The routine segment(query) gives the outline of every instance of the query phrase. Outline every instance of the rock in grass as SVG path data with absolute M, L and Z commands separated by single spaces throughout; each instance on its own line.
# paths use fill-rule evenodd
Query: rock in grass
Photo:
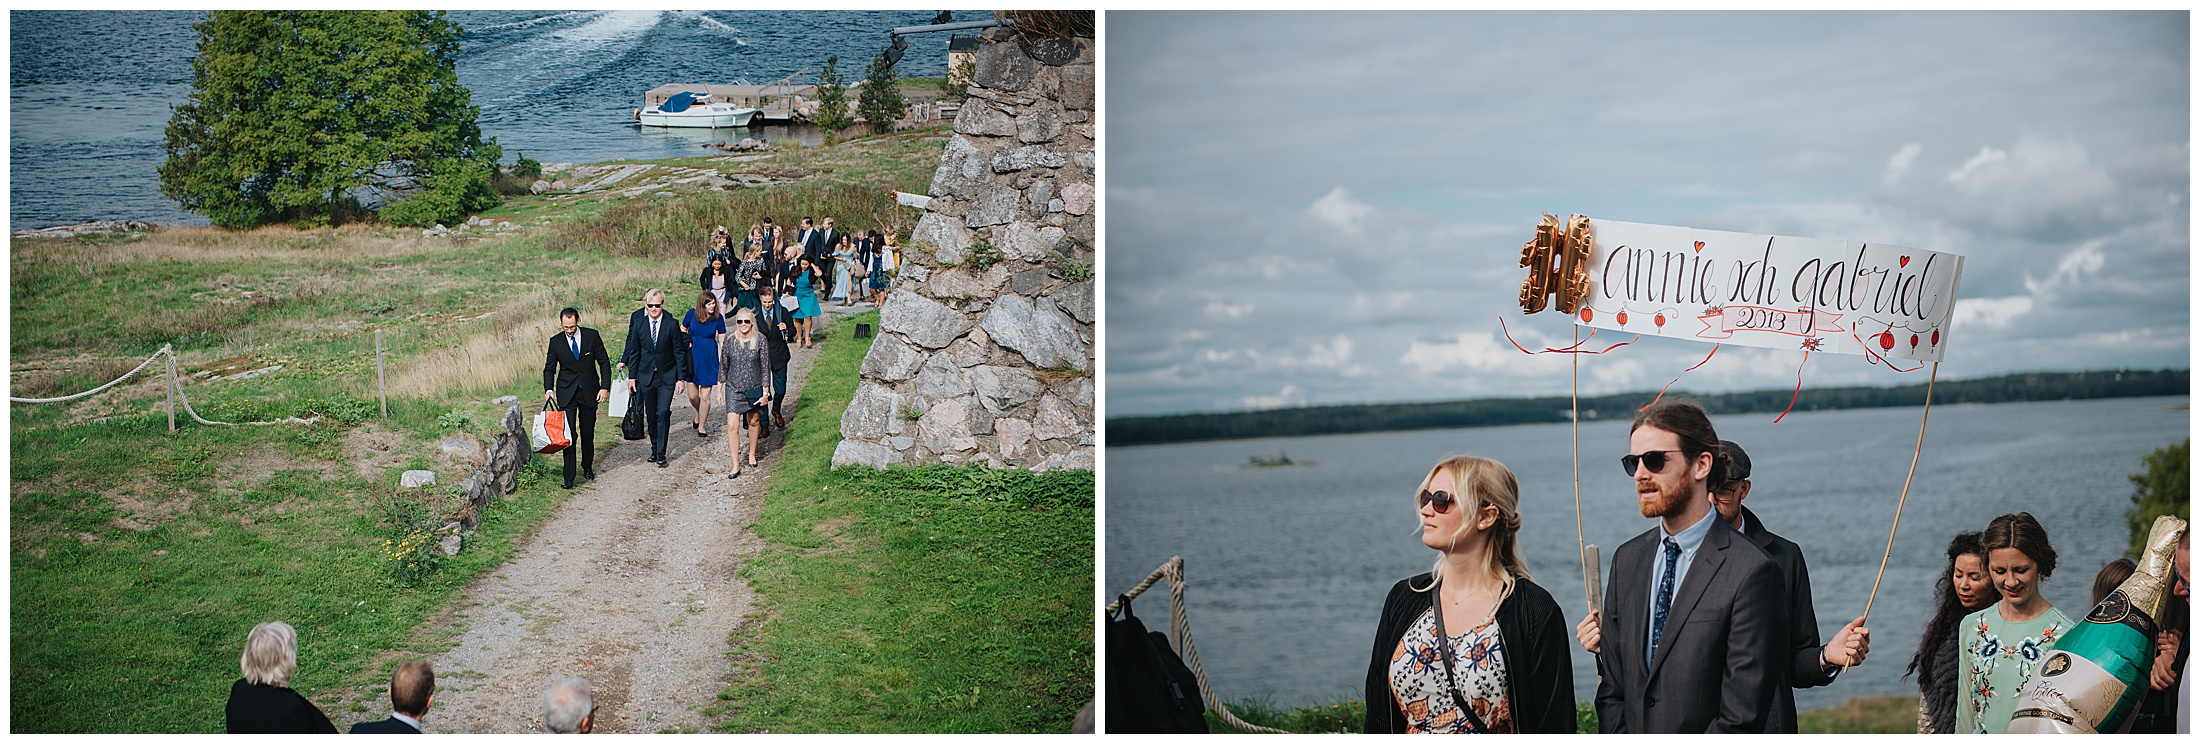
M 424 470 L 410 470 L 402 473 L 400 484 L 402 488 L 419 488 L 437 483 L 434 471 Z
M 493 405 L 508 406 L 517 404 L 519 400 L 517 396 L 509 395 L 497 398 L 492 401 Z
M 463 538 L 459 535 L 446 535 L 439 543 L 439 549 L 442 554 L 446 556 L 456 556 L 460 551 L 463 544 Z

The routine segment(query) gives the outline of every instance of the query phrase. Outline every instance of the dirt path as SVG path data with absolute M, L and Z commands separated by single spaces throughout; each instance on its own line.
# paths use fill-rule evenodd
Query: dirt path
M 556 679 L 575 675 L 591 681 L 598 709 L 593 730 L 599 733 L 647 733 L 683 728 L 710 731 L 709 722 L 696 711 L 712 704 L 729 679 L 728 639 L 752 608 L 755 594 L 737 573 L 762 542 L 747 529 L 762 506 L 764 476 L 776 466 L 783 434 L 768 436 L 759 468 L 745 468 L 739 480 L 726 480 L 727 442 L 722 415 L 714 411 L 710 437 L 698 438 L 686 424 L 695 412 L 680 395 L 673 407 L 667 469 L 645 462 L 648 441 L 624 442 L 598 457 L 598 479 L 582 484 L 505 565 L 475 583 L 433 627 L 457 629 L 454 648 L 433 659 L 439 686 L 425 725 L 429 733 L 542 733 L 542 693 Z M 817 352 L 797 349 L 789 370 L 789 400 L 796 400 Z

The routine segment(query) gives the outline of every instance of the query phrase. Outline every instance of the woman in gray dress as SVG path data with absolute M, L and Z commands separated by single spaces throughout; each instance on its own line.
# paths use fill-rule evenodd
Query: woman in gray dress
M 718 344 L 720 389 L 724 391 L 730 456 L 733 463 L 728 479 L 738 478 L 743 469 L 742 436 L 746 431 L 748 442 L 747 465 L 757 465 L 758 443 L 761 438 L 761 413 L 769 408 L 771 397 L 768 346 L 756 326 L 755 311 L 743 306 L 734 312 L 733 327 Z

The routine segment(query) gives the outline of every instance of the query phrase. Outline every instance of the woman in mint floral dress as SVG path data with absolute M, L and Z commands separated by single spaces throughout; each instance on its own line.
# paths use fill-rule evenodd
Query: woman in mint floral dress
M 2023 512 L 1996 517 L 1981 537 L 1987 552 L 1988 579 L 2000 594 L 2000 603 L 1966 616 L 1960 627 L 1962 679 L 1954 733 L 2005 733 L 2016 708 L 2017 694 L 2057 642 L 2074 624 L 2043 597 L 2038 584 L 2052 573 L 2057 557 L 2042 526 L 2030 515 Z

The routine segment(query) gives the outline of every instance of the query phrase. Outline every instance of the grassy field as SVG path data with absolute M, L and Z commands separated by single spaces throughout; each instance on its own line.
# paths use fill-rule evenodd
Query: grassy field
M 787 447 L 755 529 L 770 545 L 745 571 L 767 609 L 757 626 L 736 632 L 737 684 L 720 692 L 726 732 L 1066 732 L 1077 709 L 1093 697 L 1094 478 L 1090 470 L 1044 473 L 941 466 L 883 471 L 828 468 L 844 410 L 868 345 L 835 338 L 826 342 L 802 394 L 804 413 L 792 422 Z M 836 326 L 877 320 L 873 312 Z
M 1842 706 L 1798 713 L 1799 733 L 1876 734 L 1916 734 L 1917 696 L 1854 697 Z M 1262 699 L 1249 699 L 1229 704 L 1231 712 L 1245 722 L 1295 733 L 1359 733 L 1364 729 L 1365 703 L 1359 700 L 1297 708 L 1279 708 Z M 1598 720 L 1592 705 L 1577 705 L 1577 733 L 1597 733 Z M 1211 733 L 1243 733 L 1223 721 L 1210 710 L 1206 716 Z
M 706 228 L 771 214 L 785 224 L 808 212 L 867 229 L 894 216 L 891 189 L 922 191 L 941 147 L 937 129 L 775 153 L 771 159 L 738 162 L 710 156 L 657 163 L 797 179 L 777 186 L 717 191 L 689 183 L 626 199 L 600 195 L 514 197 L 485 216 L 530 228 L 500 238 L 422 238 L 419 231 L 368 225 L 313 230 L 174 228 L 136 237 L 11 241 L 11 395 L 46 398 L 102 385 L 172 342 L 191 401 L 207 419 L 237 422 L 320 416 L 313 425 L 210 427 L 189 422 L 168 432 L 161 388 L 147 376 L 81 402 L 11 406 L 11 715 L 17 732 L 217 732 L 245 633 L 256 623 L 281 619 L 299 628 L 300 666 L 294 685 L 340 722 L 380 717 L 382 685 L 394 663 L 447 648 L 448 630 L 424 627 L 469 581 L 500 563 L 563 498 L 552 462 L 538 459 L 523 472 L 518 491 L 489 508 L 466 550 L 418 580 L 392 574 L 383 540 L 458 507 L 447 488 L 464 475 L 437 446 L 455 434 L 485 441 L 504 415 L 496 396 L 538 400 L 540 359 L 560 306 L 576 306 L 616 352 L 624 318 L 647 286 L 667 287 L 671 313 L 688 307 Z M 776 546 L 752 578 L 775 601 L 750 664 L 759 682 L 731 721 L 788 730 L 771 701 L 798 698 L 801 675 L 844 661 L 804 656 L 839 651 L 783 642 L 807 623 L 870 621 L 867 615 L 826 615 L 791 598 L 789 583 L 822 560 L 856 563 L 843 577 L 889 575 L 880 612 L 933 612 L 898 592 L 975 601 L 968 587 L 1020 580 L 1043 603 L 1016 621 L 1064 632 L 1048 618 L 1074 613 L 1076 637 L 1044 650 L 1069 654 L 1034 676 L 1021 648 L 1002 645 L 993 659 L 962 655 L 910 672 L 911 656 L 877 659 L 879 669 L 899 664 L 913 684 L 876 707 L 939 708 L 939 718 L 814 716 L 820 728 L 1044 729 L 1090 697 L 1091 475 L 1083 476 L 1083 505 L 1001 505 L 948 488 L 932 491 L 821 471 L 837 433 L 838 406 L 805 402 L 796 445 L 824 455 L 777 489 L 760 529 Z M 1036 534 L 1050 541 L 1031 573 L 953 573 L 969 562 L 900 566 L 914 555 L 871 505 L 808 495 L 803 482 L 909 500 L 962 551 L 1012 565 Z M 808 395 L 848 397 L 854 362 L 822 364 Z M 375 330 L 386 352 L 390 417 L 376 415 Z M 436 469 L 439 487 L 402 494 L 395 481 L 403 469 Z M 990 634 L 971 647 L 880 636 L 869 641 L 924 649 L 996 649 Z M 909 695 L 970 696 L 974 686 L 985 701 L 968 706 L 912 705 Z M 1036 492 L 993 474 L 976 475 L 1012 494 Z M 609 418 L 599 420 L 599 447 L 619 442 Z M 830 546 L 853 544 L 882 551 L 859 559 Z M 1051 475 L 1038 492 L 1076 491 Z

